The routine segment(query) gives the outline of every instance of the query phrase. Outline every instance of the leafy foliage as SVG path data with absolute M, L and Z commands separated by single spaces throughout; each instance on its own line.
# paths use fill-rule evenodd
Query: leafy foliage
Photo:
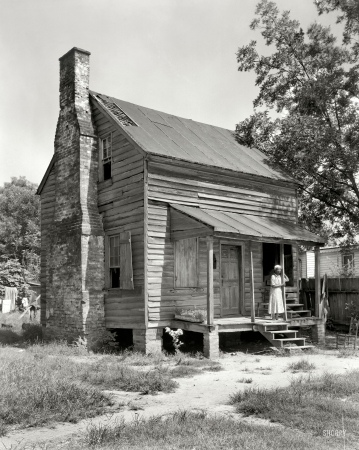
M 340 242 L 352 243 L 359 230 L 359 187 L 358 183 L 359 155 L 358 149 L 359 139 L 359 69 L 353 49 L 347 46 L 338 45 L 329 28 L 317 23 L 311 24 L 305 32 L 297 20 L 291 19 L 289 11 L 280 12 L 274 2 L 263 0 L 257 5 L 256 16 L 250 26 L 252 30 L 260 29 L 266 44 L 271 50 L 270 56 L 258 55 L 255 40 L 237 51 L 238 71 L 255 71 L 259 94 L 253 103 L 255 108 L 254 114 L 237 125 L 236 136 L 239 143 L 262 150 L 268 157 L 268 162 L 277 168 L 284 168 L 287 173 L 303 183 L 300 193 L 300 219 L 313 230 Z M 278 114 L 274 118 L 269 109 L 275 109 Z
M 25 177 L 13 177 L 9 183 L 5 183 L 3 187 L 0 187 L 0 252 L 7 257 L 16 258 L 21 262 L 24 258 L 27 263 L 31 263 L 31 258 L 36 259 L 36 255 L 40 255 L 40 216 L 39 218 L 40 206 L 39 197 L 35 195 L 37 185 L 28 181 Z
M 38 279 L 39 273 L 40 249 L 40 206 L 39 199 L 35 194 L 37 186 L 30 182 L 24 177 L 17 178 L 13 177 L 9 183 L 5 183 L 3 187 L 0 187 L 0 252 L 1 256 L 0 263 L 0 295 L 3 295 L 4 286 L 8 286 L 22 288 L 26 283 L 32 279 Z
M 359 56 L 359 40 L 355 37 L 359 35 L 359 2 L 356 0 L 316 0 L 315 2 L 317 6 L 319 14 L 328 13 L 334 11 L 340 11 L 341 14 L 337 17 L 337 23 L 345 23 L 345 27 L 343 35 L 343 43 L 347 45 L 352 45 L 352 48 L 356 56 Z
M 17 259 L 1 257 L 0 260 L 0 297 L 3 297 L 5 292 L 5 287 L 16 287 L 21 297 L 29 295 L 29 286 L 26 280 L 29 273 L 20 263 Z

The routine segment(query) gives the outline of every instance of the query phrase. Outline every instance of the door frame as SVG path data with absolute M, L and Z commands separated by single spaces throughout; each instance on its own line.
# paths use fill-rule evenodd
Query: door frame
M 220 238 L 219 245 L 219 282 L 220 304 L 220 311 L 221 317 L 223 317 L 222 304 L 222 286 L 221 282 L 222 264 L 222 245 L 228 245 L 232 246 L 241 247 L 241 268 L 240 272 L 241 282 L 240 290 L 242 295 L 241 301 L 239 301 L 239 305 L 238 316 L 245 316 L 245 271 L 244 267 L 245 261 L 245 241 L 229 240 L 221 240 Z

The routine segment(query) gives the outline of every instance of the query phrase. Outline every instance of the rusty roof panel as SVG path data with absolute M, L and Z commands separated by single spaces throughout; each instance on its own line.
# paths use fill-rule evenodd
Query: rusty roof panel
M 258 150 L 247 148 L 237 143 L 232 131 L 222 128 L 194 121 L 154 110 L 93 92 L 90 93 L 98 101 L 102 102 L 102 106 L 111 114 L 111 110 L 106 106 L 106 102 L 114 102 L 137 126 L 125 126 L 126 132 L 145 151 L 151 154 L 163 156 L 206 165 L 264 177 L 276 180 L 297 182 L 279 170 L 275 170 L 267 164 L 265 155 Z
M 213 228 L 214 232 L 235 233 L 246 236 L 250 236 L 260 238 L 291 240 L 299 242 L 303 242 L 317 244 L 324 244 L 325 240 L 300 226 L 292 222 L 281 219 L 268 217 L 258 216 L 198 208 L 175 204 L 170 204 L 171 207 Z

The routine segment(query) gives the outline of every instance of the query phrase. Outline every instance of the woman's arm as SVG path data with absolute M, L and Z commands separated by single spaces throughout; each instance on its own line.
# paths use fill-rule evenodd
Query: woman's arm
M 272 275 L 271 278 L 271 287 L 274 288 L 280 287 L 283 285 L 279 284 L 276 284 L 276 279 L 275 275 Z

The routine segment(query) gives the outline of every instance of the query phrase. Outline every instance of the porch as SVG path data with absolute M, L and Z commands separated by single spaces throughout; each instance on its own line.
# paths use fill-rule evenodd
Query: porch
M 218 353 L 218 333 L 259 331 L 276 346 L 284 346 L 285 343 L 294 344 L 303 348 L 308 347 L 303 340 L 297 337 L 293 327 L 311 326 L 318 343 L 324 339 L 320 283 L 319 248 L 325 243 L 321 238 L 311 233 L 294 223 L 280 219 L 257 216 L 248 216 L 236 213 L 210 210 L 171 204 L 171 240 L 176 241 L 197 238 L 206 239 L 207 280 L 206 287 L 206 303 L 207 321 L 201 324 L 177 320 L 171 320 L 171 327 L 203 333 L 205 353 L 207 357 L 215 357 Z M 268 306 L 268 296 L 270 285 L 270 277 L 265 278 L 263 253 L 258 254 L 260 247 L 273 244 L 278 251 L 275 263 L 286 269 L 285 246 L 296 247 L 300 244 L 312 245 L 315 249 L 315 275 L 315 311 L 305 310 L 299 300 L 299 287 L 298 266 L 292 272 L 292 285 L 289 289 L 283 286 L 284 312 L 282 321 L 272 321 L 266 313 Z M 214 242 L 219 250 L 219 270 L 215 279 L 214 274 Z M 218 317 L 218 306 L 215 302 L 214 281 L 219 285 L 220 309 L 220 317 Z M 228 255 L 234 248 L 240 249 L 237 254 L 233 251 L 234 259 L 222 252 L 224 247 Z M 235 264 L 235 258 L 239 259 L 239 264 Z

